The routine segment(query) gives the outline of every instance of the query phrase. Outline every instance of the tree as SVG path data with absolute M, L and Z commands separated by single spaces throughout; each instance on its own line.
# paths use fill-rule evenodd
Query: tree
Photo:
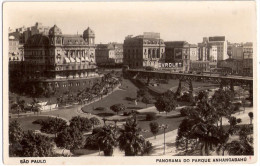
M 122 104 L 114 104 L 116 105 L 112 105 L 110 108 L 111 110 L 117 113 L 118 116 L 118 113 L 125 110 L 125 106 Z
M 25 135 L 24 133 L 23 139 L 22 139 L 20 144 L 21 144 L 22 149 L 19 153 L 19 157 L 53 157 L 54 153 L 54 144 L 52 140 L 49 137 L 38 134 L 34 134 L 32 131 L 28 131 Z
M 23 132 L 21 127 L 19 123 L 15 120 L 13 122 L 12 120 L 9 124 L 9 142 L 12 143 L 16 143 L 21 141 L 23 136 Z
M 239 117 L 237 120 L 237 123 L 241 123 L 242 121 L 241 117 L 240 119 Z
M 15 119 L 14 121 L 10 122 L 9 125 L 9 155 L 12 157 L 19 156 L 19 151 L 23 150 L 22 149 L 21 145 L 20 144 L 21 141 L 24 135 L 24 134 L 20 125 Z
M 75 128 L 79 129 L 80 132 L 85 132 L 90 130 L 92 126 L 92 125 L 91 121 L 87 118 L 86 117 L 74 116 L 76 117 L 72 117 L 72 119 L 70 121 L 70 126 L 71 128 Z
M 99 145 L 103 151 L 105 156 L 112 156 L 114 147 L 118 144 L 117 143 L 115 132 L 115 129 L 109 126 L 103 126 L 102 130 L 100 130 L 97 134 L 97 140 Z
M 232 135 L 238 130 L 237 125 L 238 122 L 242 120 L 240 119 L 239 121 L 236 117 L 232 116 L 230 117 L 228 122 L 230 123 L 230 127 L 228 131 L 230 135 Z
M 193 111 L 193 107 L 185 107 L 181 109 L 180 112 L 181 116 L 187 116 Z
M 168 112 L 175 110 L 177 103 L 176 104 L 175 100 L 171 100 L 165 96 L 162 96 L 160 97 L 156 100 L 155 105 L 156 109 L 160 112 L 166 112 L 166 116 Z
M 249 112 L 248 115 L 250 118 L 250 124 L 252 124 L 253 116 L 253 112 Z
M 158 122 L 151 122 L 150 125 L 150 130 L 154 136 L 156 140 L 156 135 L 158 134 L 159 130 L 159 126 Z
M 155 120 L 157 118 L 156 113 L 149 113 L 147 114 L 146 115 L 146 120 L 149 121 Z
M 90 118 L 90 121 L 94 129 L 95 125 L 100 125 L 101 124 L 98 118 L 94 117 Z
M 34 112 L 34 115 L 37 111 L 37 116 L 40 111 L 39 104 L 38 105 L 39 101 L 35 98 L 33 98 L 33 101 L 31 103 L 31 111 Z
M 221 126 L 218 130 L 219 139 L 219 143 L 216 150 L 218 155 L 219 154 L 221 153 L 219 152 L 222 152 L 222 156 L 226 155 L 225 154 L 225 152 L 228 148 L 229 133 L 227 133 Z
M 233 112 L 234 110 L 234 106 L 232 102 L 234 97 L 234 93 L 232 91 L 219 89 L 219 90 L 215 92 L 213 96 L 212 95 L 211 103 L 213 107 L 216 111 L 219 117 L 220 118 L 218 118 L 220 122 L 220 126 L 222 126 L 222 118 L 225 117 L 229 118 Z
M 138 128 L 138 125 L 136 119 L 132 119 L 132 118 L 127 120 L 125 126 L 124 124 L 124 129 L 121 129 L 120 131 L 120 135 L 118 139 L 119 146 L 120 150 L 126 151 L 125 152 L 125 156 L 131 156 L 142 155 L 146 153 L 149 148 L 146 147 L 147 143 L 142 135 L 140 135 L 140 128 Z
M 254 149 L 253 142 L 253 138 L 248 137 L 248 135 L 250 135 L 253 129 L 251 126 L 243 126 L 240 128 L 239 135 L 239 140 L 231 141 L 233 142 L 229 143 L 228 142 L 227 149 L 230 155 L 240 155 L 238 156 L 245 155 L 254 155 Z
M 187 154 L 188 150 L 189 144 L 193 142 L 191 141 L 195 138 L 192 137 L 192 131 L 191 133 L 192 128 L 195 124 L 195 121 L 192 119 L 185 118 L 181 123 L 179 126 L 177 135 L 176 140 L 176 147 L 179 149 L 184 149 L 186 154 Z M 194 140 L 193 143 L 194 145 Z
M 20 112 L 24 110 L 25 106 L 23 105 L 25 105 L 25 101 L 20 98 L 21 97 L 16 97 L 16 99 L 14 103 L 12 104 L 11 109 L 17 110 L 16 111 L 18 115 L 18 119 L 19 118 Z
M 185 92 L 181 97 L 181 101 L 193 103 L 192 104 L 194 103 L 194 99 L 193 94 L 189 92 L 190 93 Z
M 176 95 L 173 91 L 169 90 L 168 90 L 162 94 L 164 95 L 162 96 L 166 96 L 165 97 L 170 99 L 168 100 L 175 100 L 176 99 Z
M 254 155 L 254 148 L 249 142 L 243 141 L 232 141 L 232 142 L 228 144 L 228 150 L 229 154 L 235 156 L 250 155 L 250 156 Z
M 76 127 L 68 127 L 62 130 L 62 131 L 58 133 L 57 138 L 55 140 L 56 145 L 65 149 L 68 149 L 72 151 L 80 148 L 83 147 L 84 142 L 84 138 L 82 132 Z
M 205 155 L 209 155 L 209 149 L 211 150 L 213 145 L 217 145 L 219 142 L 218 132 L 218 128 L 215 125 L 215 124 L 217 120 L 217 115 L 215 111 L 208 101 L 207 94 L 206 94 L 202 92 L 202 93 L 198 95 L 198 101 L 196 106 L 193 110 L 189 112 L 188 116 L 185 118 L 192 122 L 192 126 L 187 128 L 191 128 L 190 130 L 190 134 L 186 135 L 190 137 L 183 137 L 186 138 L 182 140 L 182 137 L 178 138 L 180 141 L 185 143 L 185 147 L 187 144 L 184 142 L 187 141 L 187 138 L 192 138 L 196 140 L 197 141 L 198 140 L 197 144 L 200 145 L 200 152 L 202 156 L 204 151 Z M 184 120 L 183 119 L 184 122 L 180 124 L 186 125 Z M 185 132 L 185 126 L 184 127 L 183 126 Z
M 143 89 L 139 89 L 137 92 L 137 99 L 141 100 L 139 99 L 143 98 L 144 95 L 148 93 L 148 89 L 146 88 L 141 88 Z
M 142 99 L 142 102 L 146 104 L 146 108 L 147 108 L 147 104 L 150 104 L 153 100 L 152 96 L 151 95 L 147 93 L 147 94 L 144 95 Z
M 67 122 L 64 120 L 60 118 L 54 118 L 50 117 L 47 119 L 42 121 L 41 126 L 41 132 L 43 132 L 51 134 L 55 134 L 55 137 L 57 137 L 57 133 L 61 131 L 67 127 Z

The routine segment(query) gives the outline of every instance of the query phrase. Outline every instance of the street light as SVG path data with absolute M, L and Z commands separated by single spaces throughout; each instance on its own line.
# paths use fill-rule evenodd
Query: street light
M 161 124 L 163 125 L 160 125 L 160 128 L 164 130 L 164 153 L 163 153 L 165 156 L 165 131 L 168 127 L 167 123 L 165 126 L 165 124 Z

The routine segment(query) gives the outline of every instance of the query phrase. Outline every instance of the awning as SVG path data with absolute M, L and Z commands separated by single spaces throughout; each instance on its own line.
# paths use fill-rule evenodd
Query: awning
M 70 62 L 75 62 L 75 59 L 74 58 L 70 58 Z
M 85 59 L 86 61 L 90 62 L 89 58 L 86 56 Z
M 70 63 L 70 60 L 69 59 L 65 57 L 65 61 L 66 63 Z
M 79 63 L 81 62 L 79 58 L 76 57 L 76 62 Z

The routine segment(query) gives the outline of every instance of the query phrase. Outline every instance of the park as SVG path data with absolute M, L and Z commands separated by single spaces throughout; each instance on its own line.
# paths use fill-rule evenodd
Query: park
M 252 124 L 252 119 L 250 113 L 254 112 L 248 100 L 249 94 L 246 90 L 240 87 L 235 87 L 233 96 L 228 95 L 229 90 L 220 90 L 218 84 L 211 82 L 205 82 L 193 81 L 193 96 L 189 92 L 189 87 L 182 86 L 180 90 L 178 80 L 171 79 L 164 82 L 160 79 L 151 79 L 147 86 L 145 79 L 141 78 L 134 79 L 130 78 L 125 78 L 118 72 L 113 74 L 105 73 L 106 77 L 104 83 L 99 83 L 100 87 L 86 91 L 79 92 L 72 97 L 68 94 L 61 97 L 54 97 L 48 100 L 55 100 L 59 107 L 50 111 L 42 111 L 36 106 L 30 105 L 34 108 L 25 112 L 19 104 L 11 109 L 11 115 L 10 122 L 18 122 L 23 133 L 31 131 L 49 138 L 52 140 L 58 139 L 63 140 L 62 134 L 64 135 L 73 133 L 79 136 L 79 140 L 84 140 L 82 145 L 82 141 L 74 141 L 74 145 L 67 146 L 66 142 L 62 144 L 56 144 L 56 152 L 60 151 L 60 155 L 65 155 L 65 150 L 69 156 L 110 155 L 198 155 L 217 155 L 217 152 L 212 150 L 212 146 L 220 146 L 221 142 L 213 143 L 204 142 L 199 144 L 203 146 L 204 152 L 198 152 L 198 148 L 192 150 L 192 147 L 199 138 L 187 137 L 187 133 L 183 135 L 179 134 L 181 125 L 185 121 L 193 123 L 194 113 L 204 109 L 199 109 L 201 104 L 210 104 L 223 113 L 211 112 L 217 117 L 219 121 L 214 121 L 215 124 L 207 124 L 215 128 L 215 132 L 223 128 L 222 133 L 235 130 L 234 134 L 230 136 L 225 144 L 232 140 L 237 140 L 239 136 L 239 129 Z M 115 140 L 122 138 L 127 130 L 132 127 L 138 133 L 138 139 L 143 145 L 142 150 L 132 152 L 125 150 L 129 147 L 123 147 L 124 142 L 127 138 L 122 139 L 118 146 Z M 105 143 L 99 142 L 95 143 L 95 139 L 98 135 L 102 139 L 107 134 L 116 138 L 108 139 L 109 145 L 102 145 Z M 17 103 L 34 102 L 21 97 Z M 59 129 L 50 127 L 54 123 L 61 125 Z M 73 128 L 75 127 L 80 130 L 71 131 L 69 127 Z M 222 102 L 227 107 L 223 108 L 218 102 Z M 205 109 L 209 114 L 212 108 Z M 250 131 L 246 136 L 253 134 Z M 97 133 L 103 133 L 102 137 Z M 225 96 L 227 102 L 223 101 Z M 191 126 L 184 126 L 187 129 Z M 228 111 L 223 112 L 228 107 Z M 126 128 L 127 124 L 131 127 Z M 225 149 L 223 153 L 229 150 Z

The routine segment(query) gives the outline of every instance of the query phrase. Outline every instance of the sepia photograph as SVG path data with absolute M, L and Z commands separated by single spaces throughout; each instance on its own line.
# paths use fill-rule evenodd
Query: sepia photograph
M 87 165 L 102 164 L 141 164 L 171 164 L 226 163 L 230 164 L 253 163 L 257 161 L 257 83 L 257 51 L 257 36 L 256 1 L 150 1 L 148 2 L 3 2 L 3 9 L 3 159 L 5 164 L 83 164 Z

